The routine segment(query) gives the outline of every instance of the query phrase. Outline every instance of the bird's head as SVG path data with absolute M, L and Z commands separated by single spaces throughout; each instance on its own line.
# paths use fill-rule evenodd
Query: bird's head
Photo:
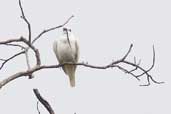
M 63 32 L 66 33 L 70 33 L 71 31 L 71 29 L 65 28 L 63 28 Z

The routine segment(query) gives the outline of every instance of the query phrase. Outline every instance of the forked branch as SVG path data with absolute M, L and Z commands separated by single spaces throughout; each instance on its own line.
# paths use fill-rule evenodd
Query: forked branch
M 0 61 L 2 61 L 0 68 L 0 71 L 2 69 L 7 62 L 11 60 L 20 55 L 25 53 L 25 51 L 20 51 L 22 52 L 17 53 L 10 57 L 6 59 L 0 59 Z
M 1 63 L 0 70 L 2 69 L 7 62 L 17 57 L 22 54 L 25 54 L 26 56 L 26 60 L 28 67 L 28 69 L 16 73 L 12 75 L 1 81 L 0 82 L 0 88 L 4 86 L 10 82 L 20 77 L 27 76 L 29 77 L 30 76 L 34 73 L 41 70 L 46 69 L 57 68 L 61 67 L 66 64 L 72 64 L 74 63 L 67 63 L 56 65 L 42 65 L 41 62 L 40 52 L 39 52 L 38 48 L 33 45 L 37 40 L 41 38 L 42 35 L 56 29 L 60 28 L 64 26 L 74 17 L 73 15 L 70 17 L 61 25 L 47 29 L 46 29 L 40 33 L 32 40 L 31 37 L 31 25 L 28 20 L 25 16 L 24 11 L 22 7 L 21 1 L 19 0 L 19 5 L 21 10 L 22 16 L 22 17 L 27 24 L 28 25 L 29 37 L 28 39 L 22 36 L 20 38 L 16 39 L 11 39 L 4 41 L 0 41 L 0 45 L 12 46 L 16 46 L 21 48 L 22 50 L 21 52 L 17 53 L 9 58 L 5 59 L 4 58 L 0 58 Z M 106 65 L 102 66 L 91 65 L 87 63 L 81 62 L 83 63 L 77 63 L 75 64 L 74 65 L 87 67 L 96 69 L 100 69 L 117 68 L 122 71 L 128 74 L 129 74 L 135 78 L 140 81 L 140 79 L 142 76 L 146 76 L 147 78 L 147 84 L 145 84 L 146 86 L 150 85 L 150 81 L 152 81 L 153 83 L 160 84 L 164 82 L 159 82 L 155 80 L 149 72 L 150 71 L 153 69 L 155 62 L 155 50 L 153 45 L 153 62 L 150 68 L 148 69 L 144 69 L 144 68 L 140 66 L 140 62 L 138 63 L 137 64 L 135 56 L 133 62 L 129 61 L 126 60 L 129 55 L 130 51 L 131 52 L 133 45 L 132 43 L 124 56 L 122 58 L 112 62 Z M 27 51 L 30 49 L 33 50 L 34 54 L 34 56 L 36 59 L 36 64 L 32 67 L 30 67 L 29 63 L 29 59 Z M 132 70 L 130 70 L 126 67 L 124 67 L 120 64 L 125 64 L 132 67 Z M 141 72 L 140 74 L 136 74 L 135 72 L 136 70 L 140 70 Z M 26 47 L 20 44 L 18 44 L 22 42 L 28 47 Z
M 8 58 L 1 58 L 0 56 L 0 71 L 5 65 L 5 64 L 14 59 L 20 55 L 25 54 L 25 56 L 28 68 L 23 71 L 20 71 L 16 73 L 5 78 L 4 80 L 0 81 L 0 88 L 1 88 L 11 82 L 21 77 L 27 77 L 31 78 L 33 77 L 33 73 L 40 71 L 44 69 L 48 69 L 59 68 L 67 64 L 77 65 L 78 66 L 82 66 L 94 69 L 100 69 L 117 68 L 121 71 L 125 73 L 129 74 L 133 77 L 139 81 L 141 81 L 141 77 L 144 76 L 145 76 L 147 80 L 147 84 L 141 85 L 142 86 L 148 86 L 152 83 L 149 82 L 157 83 L 155 84 L 160 84 L 164 82 L 159 82 L 155 80 L 149 72 L 154 68 L 155 62 L 155 50 L 153 45 L 153 60 L 151 67 L 148 69 L 146 69 L 140 66 L 140 60 L 137 64 L 136 58 L 134 56 L 134 61 L 128 61 L 127 58 L 129 55 L 133 47 L 133 44 L 131 44 L 128 50 L 125 55 L 121 58 L 106 65 L 101 66 L 88 64 L 89 63 L 80 62 L 82 63 L 67 63 L 55 65 L 42 65 L 41 62 L 41 58 L 40 53 L 37 47 L 33 45 L 36 41 L 40 39 L 43 35 L 53 30 L 63 27 L 74 17 L 73 15 L 70 17 L 62 24 L 61 25 L 46 29 L 39 33 L 36 37 L 32 39 L 32 36 L 31 25 L 29 21 L 26 17 L 24 13 L 23 6 L 22 8 L 21 0 L 19 0 L 19 5 L 21 12 L 21 17 L 27 25 L 28 31 L 28 37 L 24 37 L 22 36 L 19 38 L 15 39 L 11 39 L 4 41 L 0 41 L 0 45 L 3 45 L 13 47 L 17 47 L 21 48 L 21 51 L 15 54 Z M 42 97 L 37 89 L 33 89 L 34 93 L 38 99 L 44 106 L 48 111 L 51 114 L 55 114 L 49 103 Z M 36 58 L 36 62 L 33 67 L 30 66 L 29 59 L 28 50 L 31 49 L 34 53 L 34 55 L 32 55 Z M 120 64 L 124 64 L 132 67 L 132 69 L 131 70 L 126 67 L 124 67 Z M 137 74 L 134 72 L 138 70 L 142 72 L 139 74 Z M 21 43 L 25 45 L 23 45 L 19 44 Z
M 146 70 L 139 65 L 133 62 L 130 62 L 126 60 L 125 56 L 126 56 L 126 58 L 131 51 L 133 45 L 131 44 L 129 49 L 128 51 L 124 57 L 118 60 L 114 61 L 113 62 L 106 65 L 102 66 L 91 65 L 83 62 L 81 63 L 75 63 L 77 64 L 71 63 L 67 63 L 56 65 L 37 65 L 29 70 L 24 71 L 20 72 L 17 73 L 11 76 L 10 76 L 2 81 L 0 83 L 0 88 L 7 84 L 8 83 L 20 77 L 27 76 L 35 72 L 45 69 L 59 68 L 63 66 L 63 65 L 70 64 L 74 65 L 87 67 L 97 69 L 101 69 L 116 68 L 120 69 L 122 71 L 131 75 L 138 80 L 140 80 L 140 77 L 145 75 L 147 78 L 148 83 L 143 86 L 147 86 L 150 85 L 150 78 L 151 80 L 151 81 L 157 84 L 160 84 L 164 82 L 159 82 L 153 79 L 153 78 L 149 73 L 149 72 L 153 67 L 154 66 L 155 52 L 154 47 L 153 50 L 153 63 L 151 67 L 149 68 L 151 69 Z M 125 68 L 120 65 L 122 63 L 123 63 L 133 67 L 134 71 L 131 71 L 131 72 L 126 68 Z M 143 73 L 139 75 L 139 74 L 137 75 L 134 73 L 135 69 L 136 67 L 136 71 L 138 69 L 142 71 Z

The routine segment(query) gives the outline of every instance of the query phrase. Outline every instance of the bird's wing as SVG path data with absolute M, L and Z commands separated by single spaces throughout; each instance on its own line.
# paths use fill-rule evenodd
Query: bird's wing
M 53 50 L 59 62 L 60 63 L 61 63 L 58 53 L 57 47 L 58 43 L 57 41 L 54 41 L 53 46 Z
M 54 41 L 53 46 L 53 50 L 58 60 L 59 64 L 63 64 L 63 61 L 60 59 L 58 51 L 58 41 Z M 62 66 L 63 71 L 67 74 L 67 72 L 64 66 Z
M 75 42 L 75 50 L 76 48 L 75 55 L 75 61 L 78 62 L 79 56 L 79 46 L 77 40 Z

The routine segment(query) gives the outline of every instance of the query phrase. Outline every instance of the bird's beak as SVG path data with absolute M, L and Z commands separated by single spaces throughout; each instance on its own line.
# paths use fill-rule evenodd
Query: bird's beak
M 67 36 L 68 43 L 71 49 L 71 46 L 69 38 L 68 31 L 70 31 L 70 29 L 64 28 L 63 27 L 63 31 L 66 32 Z

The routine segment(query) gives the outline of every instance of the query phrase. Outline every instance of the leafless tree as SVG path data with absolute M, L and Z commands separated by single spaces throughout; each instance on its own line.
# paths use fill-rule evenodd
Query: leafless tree
M 50 28 L 44 30 L 35 37 L 33 38 L 32 36 L 31 25 L 29 21 L 26 17 L 20 0 L 19 1 L 19 6 L 21 10 L 21 17 L 27 25 L 28 31 L 28 36 L 20 36 L 20 38 L 11 39 L 4 41 L 0 41 L 0 45 L 4 45 L 14 47 L 14 46 L 17 47 L 21 48 L 21 51 L 15 54 L 8 58 L 0 58 L 1 63 L 3 63 L 0 66 L 0 70 L 3 69 L 3 68 L 6 64 L 7 63 L 13 59 L 14 59 L 21 55 L 25 55 L 25 57 L 27 64 L 27 69 L 23 71 L 19 71 L 16 73 L 10 76 L 9 76 L 5 79 L 0 81 L 0 88 L 1 88 L 10 82 L 17 79 L 21 77 L 28 76 L 29 79 L 32 79 L 34 77 L 33 74 L 34 73 L 39 71 L 45 69 L 59 68 L 66 64 L 72 64 L 74 63 L 67 63 L 55 65 L 45 65 L 41 64 L 41 61 L 40 52 L 36 46 L 33 44 L 38 40 L 40 40 L 43 35 L 49 32 L 65 26 L 74 16 L 73 15 L 70 17 L 62 24 L 61 25 Z M 133 44 L 131 44 L 128 50 L 125 55 L 121 58 L 106 65 L 101 66 L 97 66 L 89 64 L 86 62 L 77 63 L 75 64 L 74 65 L 87 67 L 96 69 L 100 69 L 117 68 L 127 74 L 129 74 L 139 81 L 141 80 L 141 77 L 145 76 L 147 80 L 147 84 L 141 85 L 139 86 L 148 86 L 152 83 L 149 82 L 152 82 L 156 84 L 160 84 L 164 82 L 159 82 L 155 80 L 149 72 L 150 71 L 154 68 L 155 60 L 155 52 L 154 45 L 152 49 L 153 55 L 152 60 L 152 64 L 150 68 L 146 69 L 140 66 L 140 60 L 138 63 L 135 57 L 133 62 L 127 60 L 127 58 L 132 50 Z M 38 99 L 46 108 L 49 112 L 50 114 L 54 114 L 54 112 L 53 110 L 47 101 L 43 99 L 37 89 L 35 89 L 33 90 Z M 30 65 L 29 59 L 28 50 L 32 50 L 34 52 L 34 56 L 36 59 L 36 63 L 32 68 Z M 132 67 L 132 70 L 128 70 L 128 68 L 122 66 L 121 64 L 124 64 Z M 140 70 L 141 72 L 140 74 L 136 74 L 135 72 L 136 70 Z M 24 45 L 21 44 L 26 44 Z

